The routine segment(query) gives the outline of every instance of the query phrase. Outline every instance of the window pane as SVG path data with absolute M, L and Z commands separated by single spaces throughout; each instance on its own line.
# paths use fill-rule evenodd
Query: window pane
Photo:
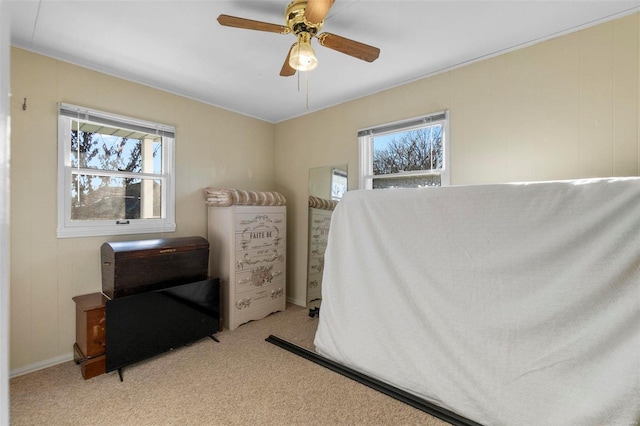
M 438 124 L 428 127 L 373 137 L 373 175 L 380 175 L 410 171 L 431 170 L 442 169 L 444 159 L 443 154 L 442 125 Z
M 162 180 L 121 178 L 92 175 L 72 174 L 71 201 L 71 220 L 113 220 L 159 218 L 161 213 Z
M 373 178 L 373 189 L 398 188 L 418 188 L 432 186 L 441 186 L 441 177 L 438 173 L 437 175 L 409 176 L 405 177 L 383 178 Z
M 85 123 L 72 122 L 70 152 L 71 168 L 89 168 L 99 170 L 138 172 L 160 174 L 162 162 L 162 139 L 156 136 L 128 130 Z M 77 130 L 80 124 L 80 131 Z

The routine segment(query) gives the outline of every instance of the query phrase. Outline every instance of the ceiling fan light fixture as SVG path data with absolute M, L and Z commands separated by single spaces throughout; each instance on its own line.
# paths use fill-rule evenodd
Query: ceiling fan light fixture
M 298 41 L 292 48 L 289 60 L 289 65 L 297 71 L 310 71 L 317 67 L 318 61 L 310 42 L 310 35 L 307 33 L 301 33 L 299 36 Z

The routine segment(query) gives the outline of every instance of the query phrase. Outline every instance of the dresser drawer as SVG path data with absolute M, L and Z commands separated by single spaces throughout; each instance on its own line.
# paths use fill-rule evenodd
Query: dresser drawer
M 105 305 L 107 298 L 101 293 L 92 293 L 71 298 L 76 304 L 76 344 L 84 357 L 94 357 L 105 353 Z
M 267 304 L 279 299 L 284 295 L 284 289 L 282 283 L 277 283 L 253 289 L 252 290 L 236 294 L 235 299 L 234 308 L 238 310 L 242 310 L 249 307 L 253 308 L 262 304 Z
M 324 257 L 310 257 L 308 260 L 308 273 L 311 274 L 316 274 L 317 272 L 321 277 L 324 269 Z
M 235 249 L 238 251 L 282 247 L 285 240 L 284 214 L 280 213 L 271 215 L 249 214 L 238 214 L 236 218 L 235 239 Z
M 277 263 L 285 263 L 284 247 L 281 249 L 273 249 L 255 250 L 240 252 L 236 252 L 236 272 L 238 273 L 252 268 L 256 268 L 262 266 L 268 266 Z
M 251 290 L 259 287 L 263 287 L 271 284 L 282 283 L 285 271 L 285 264 L 280 262 L 268 265 L 265 265 L 254 268 L 243 270 L 235 274 L 236 284 L 236 293 L 239 293 Z
M 258 288 L 245 292 L 236 294 L 233 306 L 230 308 L 234 310 L 235 316 L 239 323 L 243 323 L 252 320 L 263 318 L 273 312 L 284 310 L 286 302 L 285 294 L 284 283 L 277 283 L 271 285 Z
M 307 302 L 311 301 L 321 299 L 321 295 L 322 273 L 309 273 L 308 277 L 307 286 Z
M 285 233 L 282 229 L 277 232 L 271 231 L 255 231 L 239 232 L 235 234 L 235 247 L 238 252 L 250 250 L 282 248 L 285 240 Z
M 105 354 L 92 358 L 86 358 L 76 362 L 80 365 L 81 373 L 82 377 L 86 380 L 105 373 L 106 371 L 106 356 Z
M 272 229 L 285 230 L 285 213 L 281 211 L 277 212 L 267 212 L 268 207 L 263 209 L 265 211 L 246 213 L 239 212 L 235 216 L 235 226 L 236 232 L 240 232 L 247 228 L 256 229 Z

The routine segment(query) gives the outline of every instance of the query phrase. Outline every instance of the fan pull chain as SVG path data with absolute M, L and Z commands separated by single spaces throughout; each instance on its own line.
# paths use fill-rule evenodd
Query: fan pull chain
M 309 109 L 309 73 L 305 71 L 306 77 L 305 87 L 306 93 L 306 108 Z M 301 72 L 299 71 L 295 74 L 297 74 L 298 86 L 298 94 L 300 91 L 300 76 Z
M 306 76 L 306 108 L 309 109 L 309 74 L 307 71 Z

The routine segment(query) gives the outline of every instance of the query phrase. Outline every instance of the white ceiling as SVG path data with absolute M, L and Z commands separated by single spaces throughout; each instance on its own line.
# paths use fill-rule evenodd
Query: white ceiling
M 512 1 L 457 0 L 439 1 L 337 0 L 327 16 L 323 30 L 381 48 L 380 56 L 374 63 L 367 63 L 313 43 L 320 64 L 316 69 L 299 77 L 279 77 L 279 71 L 295 36 L 223 27 L 215 20 L 220 13 L 284 25 L 284 10 L 289 0 L 175 1 L 131 0 L 108 1 L 8 0 L 13 45 L 274 123 L 322 109 L 406 83 L 447 69 L 629 14 L 640 10 L 640 0 L 598 0 Z M 308 76 L 308 107 L 306 88 Z

